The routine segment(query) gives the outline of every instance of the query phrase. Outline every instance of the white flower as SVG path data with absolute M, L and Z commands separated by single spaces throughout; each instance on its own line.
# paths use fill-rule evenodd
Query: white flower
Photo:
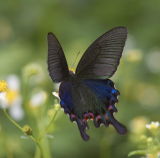
M 41 91 L 37 93 L 32 96 L 30 101 L 30 105 L 34 107 L 37 107 L 44 104 L 47 98 L 47 93 L 45 91 Z
M 52 92 L 52 93 L 56 98 L 60 99 L 59 96 L 60 95 L 56 92 Z
M 20 82 L 19 78 L 15 75 L 10 75 L 7 77 L 7 81 L 9 89 L 15 91 L 19 91 L 20 87 Z
M 21 108 L 22 101 L 21 97 L 19 93 L 20 89 L 20 82 L 19 78 L 15 75 L 9 75 L 7 78 L 7 80 L 8 88 L 6 92 L 0 93 L 0 100 L 1 108 L 8 108 L 9 110 L 10 115 L 14 118 L 13 119 L 17 120 L 21 120 L 23 118 L 24 114 L 22 107 Z
M 6 92 L 2 92 L 1 94 L 0 92 L 0 108 L 5 109 L 3 108 L 7 108 L 8 103 L 7 102 L 6 96 Z
M 157 122 L 151 122 L 150 124 L 146 124 L 146 128 L 149 129 L 157 129 L 160 125 L 160 124 L 157 120 Z
M 6 93 L 8 89 L 8 85 L 6 81 L 2 80 L 0 80 L 0 107 L 2 108 L 6 108 L 7 104 L 6 99 Z
M 21 121 L 24 116 L 24 112 L 21 105 L 21 100 L 19 104 L 18 103 L 14 105 L 12 105 L 9 109 L 9 113 L 11 116 L 13 118 L 18 121 L 19 121 L 20 119 Z

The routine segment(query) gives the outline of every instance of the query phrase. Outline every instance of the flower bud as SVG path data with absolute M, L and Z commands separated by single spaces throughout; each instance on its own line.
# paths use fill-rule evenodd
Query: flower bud
M 24 125 L 26 126 L 22 126 L 24 127 L 22 128 L 24 133 L 27 135 L 32 135 L 32 128 L 28 125 Z

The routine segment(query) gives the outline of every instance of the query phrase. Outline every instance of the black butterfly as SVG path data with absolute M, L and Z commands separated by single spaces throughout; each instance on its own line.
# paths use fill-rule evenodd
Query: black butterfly
M 52 33 L 48 33 L 48 67 L 49 73 L 51 77 L 54 82 L 61 82 L 59 90 L 60 104 L 65 113 L 69 114 L 71 121 L 76 121 L 82 137 L 85 141 L 89 139 L 89 137 L 86 133 L 86 128 L 88 128 L 87 121 L 89 119 L 93 119 L 95 127 L 99 127 L 101 123 L 106 126 L 113 125 L 117 131 L 121 134 L 125 134 L 127 129 L 114 118 L 113 113 L 118 111 L 117 110 L 114 103 L 118 102 L 117 96 L 120 94 L 118 90 L 116 90 L 112 81 L 107 78 L 112 76 L 117 69 L 122 53 L 125 43 L 127 36 L 127 29 L 124 27 L 116 27 L 105 33 L 93 42 L 83 55 L 76 69 L 75 73 L 69 70 L 64 53 L 60 44 L 57 39 Z

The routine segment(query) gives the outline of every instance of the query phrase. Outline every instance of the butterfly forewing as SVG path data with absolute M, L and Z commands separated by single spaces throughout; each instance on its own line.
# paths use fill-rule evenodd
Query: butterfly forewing
M 60 44 L 57 39 L 52 33 L 48 33 L 48 66 L 49 74 L 54 82 L 60 82 L 64 80 L 69 74 L 68 66 L 66 60 L 64 53 Z
M 76 75 L 80 78 L 89 79 L 108 78 L 112 76 L 117 69 L 122 53 L 125 43 L 127 36 L 127 29 L 124 27 L 117 27 L 105 33 L 92 43 L 90 47 L 86 50 L 79 63 L 76 70 Z

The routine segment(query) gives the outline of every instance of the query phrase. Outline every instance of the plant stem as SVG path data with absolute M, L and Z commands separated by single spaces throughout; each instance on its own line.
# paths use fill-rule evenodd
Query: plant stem
M 24 133 L 23 129 L 17 122 L 13 120 L 7 112 L 6 109 L 3 109 L 3 111 L 5 115 L 13 125 L 17 127 L 19 130 L 25 134 L 27 133 Z M 41 154 L 41 158 L 43 158 L 43 151 L 41 145 L 37 139 L 32 135 L 29 135 L 30 139 L 36 144 L 39 149 Z
M 10 117 L 6 110 L 7 109 L 3 109 L 3 111 L 5 115 L 10 121 L 12 124 L 13 124 L 20 130 L 24 133 L 22 127 L 15 121 Z
M 49 123 L 44 130 L 40 135 L 39 140 L 41 140 L 45 135 L 48 131 L 50 127 L 53 123 L 55 119 L 60 108 L 59 106 L 58 109 L 56 109 L 54 114 L 52 118 Z
M 37 139 L 36 140 L 34 136 L 33 138 L 32 134 L 31 136 L 29 136 L 33 142 L 37 145 L 40 151 L 41 155 L 42 158 L 43 158 L 43 151 L 41 145 Z

